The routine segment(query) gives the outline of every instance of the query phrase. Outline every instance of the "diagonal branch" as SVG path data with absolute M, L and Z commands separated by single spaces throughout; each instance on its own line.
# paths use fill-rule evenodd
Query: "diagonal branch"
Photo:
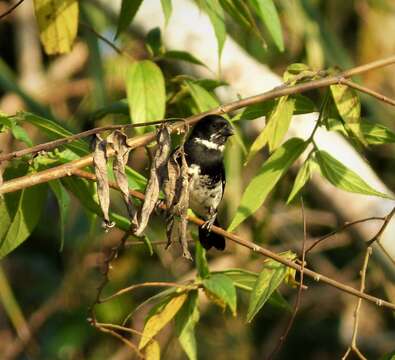
M 343 79 L 375 69 L 393 64 L 395 63 L 395 55 L 390 57 L 369 63 L 341 72 L 337 75 L 307 82 L 292 86 L 280 86 L 264 93 L 229 103 L 199 114 L 186 118 L 185 122 L 172 126 L 171 129 L 173 131 L 187 125 L 192 125 L 205 115 L 214 114 L 222 114 L 231 112 L 250 105 L 274 99 L 282 96 L 296 94 L 337 84 Z M 75 161 L 36 173 L 7 181 L 0 186 L 0 194 L 11 192 L 59 178 L 70 175 L 76 169 L 82 168 L 92 164 L 93 158 L 92 153 Z M 146 134 L 128 139 L 127 144 L 131 149 L 148 144 L 155 139 L 155 133 L 151 132 Z M 108 156 L 113 156 L 113 151 L 108 151 Z
M 292 261 L 287 260 L 275 253 L 254 243 L 244 239 L 237 235 L 229 232 L 217 226 L 212 226 L 212 231 L 227 238 L 232 241 L 251 250 L 274 260 L 305 275 L 317 281 L 321 281 L 326 284 L 346 293 L 362 298 L 379 306 L 385 307 L 395 311 L 395 304 L 389 302 L 362 292 L 350 286 L 346 285 L 326 276 L 309 269 Z M 97 178 L 94 174 L 80 170 L 75 170 L 74 175 L 93 181 Z M 204 221 L 194 216 L 189 215 L 187 220 L 199 226 L 203 225 Z M 134 190 L 129 190 L 131 195 L 141 200 L 144 200 L 144 194 Z M 119 190 L 119 187 L 114 183 L 110 181 L 109 186 L 112 188 Z M 165 209 L 164 205 L 160 206 Z

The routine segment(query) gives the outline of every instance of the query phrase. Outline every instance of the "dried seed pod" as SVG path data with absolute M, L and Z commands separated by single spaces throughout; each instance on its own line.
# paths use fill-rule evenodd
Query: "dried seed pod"
M 171 147 L 171 140 L 169 127 L 163 124 L 157 132 L 157 142 L 158 146 L 156 150 L 155 154 L 151 163 L 150 176 L 146 189 L 144 202 L 140 214 L 140 218 L 139 225 L 135 231 L 135 235 L 140 236 L 143 232 L 148 224 L 149 218 L 157 202 L 159 196 L 160 188 L 163 182 L 165 171 L 165 167 L 169 158 Z
M 96 134 L 94 141 L 93 163 L 97 180 L 97 192 L 104 219 L 103 227 L 107 230 L 115 225 L 111 222 L 109 218 L 109 207 L 110 203 L 109 188 L 108 176 L 107 169 L 107 162 L 106 141 L 101 138 L 100 135 Z
M 107 137 L 107 143 L 111 145 L 115 152 L 115 157 L 113 163 L 113 170 L 116 182 L 121 190 L 125 204 L 128 210 L 132 225 L 136 228 L 138 226 L 137 215 L 136 209 L 135 209 L 131 198 L 129 194 L 128 182 L 127 177 L 125 171 L 125 167 L 127 163 L 131 149 L 126 144 L 127 137 L 124 133 L 119 130 L 115 130 L 114 132 Z

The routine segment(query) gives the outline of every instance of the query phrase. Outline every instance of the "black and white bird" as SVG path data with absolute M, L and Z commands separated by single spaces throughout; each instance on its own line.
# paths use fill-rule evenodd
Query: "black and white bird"
M 218 225 L 217 217 L 217 210 L 223 196 L 226 180 L 223 159 L 225 144 L 229 136 L 233 135 L 233 129 L 227 120 L 220 116 L 216 115 L 209 115 L 202 118 L 194 127 L 189 137 L 184 146 L 186 159 L 188 166 L 188 171 L 190 176 L 189 191 L 189 202 L 190 208 L 206 222 L 199 229 L 199 239 L 202 245 L 206 249 L 213 247 L 220 250 L 224 250 L 225 246 L 225 238 L 219 235 L 211 232 L 212 225 Z

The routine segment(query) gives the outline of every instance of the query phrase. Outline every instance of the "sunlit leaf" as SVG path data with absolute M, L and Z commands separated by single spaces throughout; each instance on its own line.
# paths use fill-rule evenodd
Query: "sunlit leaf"
M 34 8 L 40 33 L 40 39 L 44 47 L 46 53 L 50 55 L 66 53 L 70 51 L 77 33 L 79 8 L 77 0 L 70 0 L 66 1 L 62 0 L 34 0 Z
M 121 10 L 120 13 L 119 17 L 117 30 L 116 35 L 116 37 L 118 37 L 120 33 L 126 30 L 132 21 L 138 10 L 143 1 L 144 0 L 122 0 Z
M 161 0 L 161 4 L 165 19 L 165 24 L 167 25 L 169 20 L 171 16 L 172 10 L 172 0 Z
M 355 90 L 345 85 L 338 84 L 336 85 L 331 85 L 330 87 L 333 99 L 336 107 L 341 117 L 344 121 L 347 129 L 363 144 L 366 144 L 366 141 L 364 137 L 360 126 L 361 106 L 360 101 L 358 95 Z M 347 127 L 352 124 L 354 127 Z
M 203 285 L 211 300 L 212 300 L 223 308 L 225 308 L 227 304 L 235 317 L 236 313 L 237 301 L 236 290 L 232 280 L 225 275 L 221 274 L 216 274 L 208 277 L 203 280 Z
M 343 190 L 350 192 L 377 196 L 385 198 L 391 198 L 391 197 L 374 189 L 369 185 L 358 175 L 353 171 L 349 169 L 340 162 L 325 151 L 320 150 L 316 152 L 316 159 L 322 175 L 331 183 L 335 186 Z
M 250 297 L 250 301 L 247 316 L 247 321 L 251 322 L 255 316 L 267 301 L 273 293 L 284 280 L 287 274 L 287 267 L 284 265 L 274 260 L 270 259 L 264 262 L 263 269 L 260 274 L 255 284 Z M 289 251 L 281 255 L 283 258 L 289 260 L 293 260 L 297 257 L 295 254 Z
M 313 160 L 309 159 L 308 160 L 304 162 L 304 163 L 299 170 L 295 179 L 293 187 L 289 196 L 286 203 L 290 203 L 300 191 L 306 183 L 310 180 L 312 172 L 312 161 Z
M 145 348 L 145 359 L 148 360 L 160 360 L 161 356 L 160 355 L 160 347 L 158 342 L 154 340 L 151 340 Z
M 218 1 L 219 0 L 201 0 L 200 3 L 208 15 L 214 29 L 215 34 L 217 39 L 218 47 L 218 56 L 221 57 L 221 55 L 226 37 L 226 31 L 224 15 L 223 10 Z
M 263 23 L 266 27 L 272 38 L 276 46 L 280 51 L 284 51 L 284 45 L 281 25 L 276 8 L 272 0 L 249 0 L 249 2 L 255 10 Z
M 165 92 L 165 84 L 163 75 L 161 69 L 153 62 L 149 60 L 144 60 L 139 62 L 135 62 L 128 70 L 126 82 L 127 90 L 127 96 L 129 104 L 131 119 L 132 123 L 151 121 L 163 119 L 165 114 L 165 103 L 166 99 Z
M 203 87 L 191 81 L 185 81 L 185 83 L 193 99 L 196 104 L 199 111 L 199 112 L 203 112 L 216 107 L 220 104 L 219 103 L 215 97 Z
M 181 345 L 190 360 L 197 360 L 197 348 L 194 328 L 196 324 L 199 320 L 198 297 L 198 291 L 190 291 L 188 294 L 188 298 L 185 302 L 180 310 L 176 315 L 175 320 L 175 330 L 178 337 Z
M 142 336 L 139 345 L 139 349 L 144 348 L 155 335 L 175 316 L 182 306 L 188 297 L 188 293 L 182 293 L 177 296 L 171 298 L 164 306 L 160 307 L 160 310 L 149 317 L 145 324 Z
M 280 179 L 297 158 L 303 153 L 307 145 L 302 139 L 296 138 L 290 139 L 281 146 L 267 159 L 258 172 L 258 173 L 252 180 L 247 187 L 242 197 L 240 204 L 228 230 L 231 231 L 233 230 L 248 217 L 254 213 L 263 203 L 268 195 Z

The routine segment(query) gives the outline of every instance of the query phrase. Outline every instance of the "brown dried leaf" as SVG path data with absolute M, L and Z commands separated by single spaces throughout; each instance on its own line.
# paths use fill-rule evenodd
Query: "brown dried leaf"
M 125 167 L 127 163 L 131 149 L 126 144 L 127 137 L 124 133 L 119 130 L 115 130 L 114 132 L 107 137 L 107 141 L 113 148 L 115 152 L 115 157 L 113 163 L 113 170 L 116 181 L 122 193 L 125 204 L 128 210 L 129 215 L 131 219 L 131 222 L 134 227 L 138 227 L 137 214 L 136 209 L 135 209 L 131 198 L 129 194 L 128 182 L 127 177 L 125 171 Z
M 148 224 L 149 218 L 157 202 L 159 195 L 161 185 L 162 185 L 165 173 L 165 168 L 169 158 L 171 147 L 170 129 L 167 125 L 162 125 L 157 132 L 157 142 L 158 146 L 156 150 L 155 154 L 151 163 L 150 176 L 145 195 L 145 199 L 140 214 L 140 220 L 139 225 L 135 231 L 135 235 L 140 236 L 143 232 Z
M 169 158 L 167 165 L 167 171 L 164 178 L 163 186 L 163 190 L 165 197 L 165 204 L 167 209 L 171 209 L 175 196 L 176 188 L 176 184 L 181 174 L 181 170 L 176 158 L 176 152 Z
M 183 257 L 193 260 L 188 248 L 187 233 L 187 217 L 189 205 L 189 183 L 188 166 L 186 161 L 183 147 L 181 147 L 173 153 L 172 159 L 178 164 L 177 157 L 180 157 L 181 166 L 178 167 L 179 172 L 179 176 L 177 176 L 175 183 L 175 189 L 173 190 L 174 196 L 168 209 L 170 214 L 167 223 L 167 233 L 168 239 L 167 248 L 174 241 L 178 241 L 181 243 L 183 252 Z
M 107 230 L 115 225 L 111 222 L 109 218 L 109 207 L 110 203 L 109 188 L 108 176 L 107 171 L 107 160 L 106 145 L 106 141 L 101 138 L 100 135 L 96 134 L 94 144 L 93 161 L 95 172 L 97 179 L 97 192 L 104 219 L 103 227 Z

